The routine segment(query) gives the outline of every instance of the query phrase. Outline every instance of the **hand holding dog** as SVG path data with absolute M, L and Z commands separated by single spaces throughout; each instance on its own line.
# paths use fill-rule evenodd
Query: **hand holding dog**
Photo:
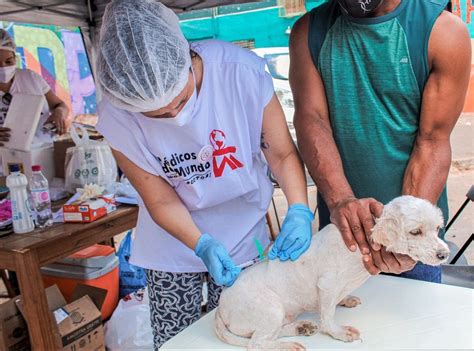
M 219 285 L 223 285 L 228 287 L 233 285 L 237 277 L 240 273 L 242 269 L 235 265 L 227 251 L 221 243 L 213 238 L 208 234 L 202 234 L 195 248 L 196 255 L 202 259 L 214 281 Z
M 290 258 L 293 262 L 300 257 L 310 246 L 312 237 L 312 221 L 314 220 L 314 216 L 312 212 L 306 205 L 300 204 L 295 204 L 290 207 L 283 223 L 281 231 L 268 255 L 270 259 L 280 258 L 281 261 L 286 261 Z
M 350 251 L 355 252 L 358 246 L 362 254 L 370 254 L 371 248 L 367 239 L 371 234 L 372 229 L 375 224 L 374 217 L 380 217 L 383 210 L 383 205 L 379 202 L 372 198 L 368 198 L 358 199 L 354 197 L 349 197 L 338 202 L 330 208 L 331 218 L 331 222 L 336 225 L 342 234 L 343 240 Z M 381 247 L 374 247 L 375 251 Z
M 363 255 L 363 261 L 364 265 L 368 272 L 372 275 L 376 275 L 381 272 L 395 274 L 400 274 L 407 271 L 413 269 L 417 262 L 406 255 L 396 254 L 389 252 L 383 247 L 379 250 L 375 250 L 371 249 L 371 255 Z

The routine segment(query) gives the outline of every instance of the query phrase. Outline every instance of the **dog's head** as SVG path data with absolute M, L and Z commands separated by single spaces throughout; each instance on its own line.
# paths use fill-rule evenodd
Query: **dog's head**
M 428 201 L 411 196 L 402 196 L 396 198 L 387 204 L 384 208 L 382 216 L 376 220 L 376 224 L 373 229 L 372 238 L 373 242 L 384 246 L 390 252 L 408 255 L 413 259 L 429 265 L 438 265 L 447 261 L 449 254 L 449 248 L 438 236 L 438 232 L 443 226 L 443 216 L 441 210 Z

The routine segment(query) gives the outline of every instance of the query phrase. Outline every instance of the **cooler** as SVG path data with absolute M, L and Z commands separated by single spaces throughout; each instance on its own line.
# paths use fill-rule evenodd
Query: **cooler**
M 98 244 L 85 249 L 57 262 L 41 268 L 44 283 L 46 287 L 57 284 L 66 301 L 70 302 L 72 294 L 77 284 L 81 284 L 88 285 L 108 290 L 103 306 L 101 310 L 103 320 L 110 317 L 118 302 L 119 298 L 119 261 L 113 247 Z

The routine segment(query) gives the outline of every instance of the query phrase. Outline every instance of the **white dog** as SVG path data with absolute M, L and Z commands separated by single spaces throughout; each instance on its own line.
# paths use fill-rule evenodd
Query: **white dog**
M 316 333 L 319 329 L 337 339 L 348 342 L 360 339 L 358 330 L 349 326 L 340 326 L 333 321 L 337 304 L 354 307 L 361 303 L 359 299 L 347 295 L 363 284 L 370 276 L 363 264 L 361 252 L 350 252 L 346 247 L 336 226 L 331 224 L 316 234 L 309 249 L 296 262 L 274 260 L 262 262 L 242 272 L 233 287 L 223 290 L 215 317 L 215 331 L 220 340 L 229 344 L 255 349 L 278 349 L 305 350 L 303 345 L 292 342 L 279 342 L 277 338 L 304 335 L 308 336 Z M 409 196 L 402 196 L 395 199 L 385 206 L 382 216 L 377 220 L 372 235 L 373 242 L 384 246 L 390 252 L 408 255 L 413 259 L 431 265 L 438 265 L 446 261 L 449 255 L 449 250 L 446 244 L 438 238 L 438 232 L 443 224 L 442 212 L 428 201 Z M 320 326 L 310 321 L 295 321 L 296 317 L 304 312 L 320 312 Z

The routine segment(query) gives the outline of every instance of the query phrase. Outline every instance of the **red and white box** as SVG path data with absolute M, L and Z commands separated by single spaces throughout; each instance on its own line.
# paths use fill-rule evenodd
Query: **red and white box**
M 94 221 L 105 216 L 110 213 L 116 210 L 116 204 L 113 196 L 102 196 L 102 197 L 90 199 L 89 200 L 73 202 L 73 203 L 63 206 L 64 222 L 75 223 L 89 223 Z

